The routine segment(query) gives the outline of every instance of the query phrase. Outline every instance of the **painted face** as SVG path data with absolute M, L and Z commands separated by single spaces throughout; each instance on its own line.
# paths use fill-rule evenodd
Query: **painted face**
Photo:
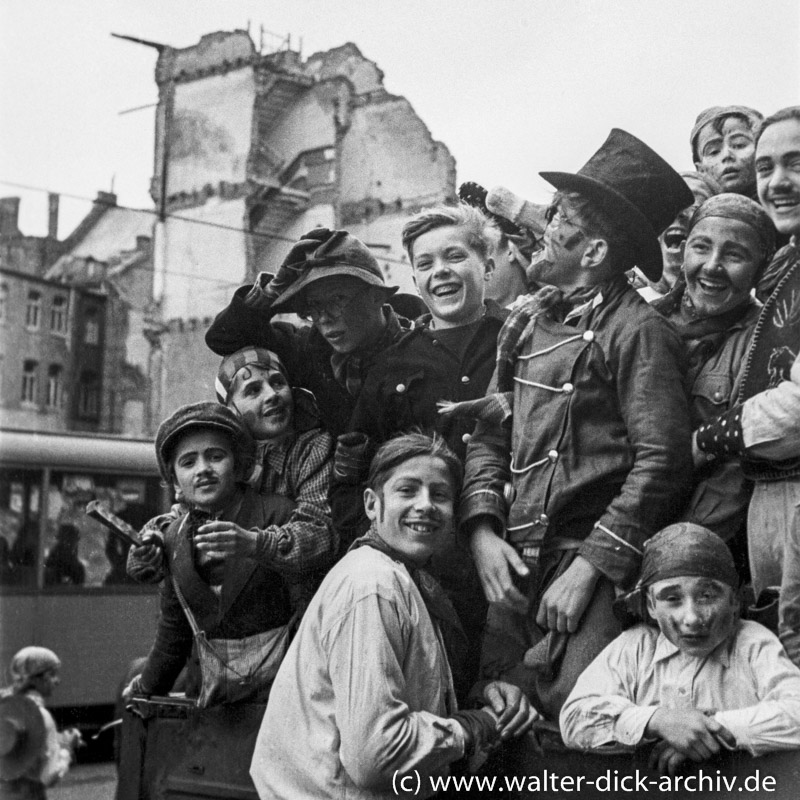
M 755 154 L 754 136 L 747 122 L 737 117 L 729 117 L 723 121 L 721 133 L 715 130 L 713 123 L 709 123 L 701 129 L 697 139 L 697 151 L 700 160 L 696 165 L 699 171 L 707 172 L 718 181 L 723 191 L 752 195 L 755 188 L 754 158 Z
M 690 233 L 685 246 L 684 268 L 689 296 L 698 314 L 704 317 L 716 316 L 733 309 L 747 300 L 763 258 L 760 240 L 755 230 L 749 225 L 741 221 L 722 217 L 708 217 L 697 223 Z
M 800 120 L 788 119 L 771 125 L 765 129 L 759 141 L 756 162 L 756 173 L 759 200 L 773 221 L 779 233 L 789 235 L 800 233 Z
M 543 240 L 543 249 L 535 255 L 527 272 L 537 284 L 553 285 L 563 289 L 568 289 L 576 286 L 588 238 L 581 220 L 577 213 L 571 209 L 567 201 L 563 200 L 556 206 L 552 206 L 548 214 L 548 223 L 545 229 Z
M 258 440 L 279 440 L 292 431 L 293 401 L 291 389 L 285 376 L 277 370 L 268 370 L 256 365 L 250 365 L 240 369 L 234 377 L 228 405 L 238 412 L 252 436 Z
M 179 440 L 173 452 L 172 466 L 176 484 L 188 504 L 211 512 L 220 510 L 228 504 L 234 495 L 236 484 L 233 449 L 230 440 L 224 433 L 211 429 L 188 430 Z
M 649 588 L 647 594 L 647 610 L 656 621 L 663 635 L 684 653 L 700 658 L 706 656 L 731 635 L 737 618 L 737 604 L 735 594 L 731 587 L 719 581 L 707 578 L 685 576 L 658 581 Z
M 340 275 L 315 281 L 305 291 L 303 316 L 307 317 L 336 352 L 349 353 L 365 346 L 378 338 L 383 328 L 383 319 L 381 310 L 382 300 L 369 284 L 354 277 Z
M 421 297 L 431 313 L 436 328 L 450 328 L 468 324 L 480 318 L 483 311 L 485 283 L 493 268 L 493 261 L 480 255 L 470 244 L 467 231 L 457 226 L 449 226 L 436 228 L 419 236 L 413 243 L 413 276 Z
M 692 205 L 680 212 L 673 221 L 659 237 L 659 242 L 661 247 L 663 266 L 663 272 L 660 280 L 652 285 L 662 288 L 665 292 L 673 287 L 679 276 L 683 263 L 684 244 L 688 234 L 689 222 L 698 205 Z
M 29 681 L 31 687 L 36 691 L 44 698 L 49 698 L 60 683 L 60 671 L 56 668 L 50 668 L 36 676 Z
M 455 493 L 450 473 L 442 459 L 431 456 L 420 456 L 408 460 L 397 467 L 378 493 L 366 488 L 364 501 L 367 516 L 376 523 L 378 533 L 386 543 L 418 565 L 422 565 L 436 552 L 442 549 L 454 534 L 454 505 Z

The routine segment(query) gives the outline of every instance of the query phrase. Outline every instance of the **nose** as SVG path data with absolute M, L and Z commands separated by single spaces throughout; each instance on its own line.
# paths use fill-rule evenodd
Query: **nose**
M 267 384 L 263 387 L 262 396 L 262 402 L 268 403 L 270 401 L 276 396 L 277 392 L 271 385 Z
M 695 629 L 701 627 L 703 620 L 693 600 L 688 600 L 684 606 L 683 621 L 684 626 L 690 629 Z
M 200 456 L 196 463 L 197 467 L 196 474 L 203 474 L 211 470 L 212 464 L 211 460 L 204 456 Z
M 734 152 L 732 147 L 728 142 L 724 142 L 722 146 L 721 152 L 721 156 L 723 161 L 730 161 L 734 160 Z
M 723 270 L 723 262 L 721 250 L 718 248 L 713 248 L 709 254 L 703 267 L 704 271 L 709 272 L 718 272 Z
M 438 275 L 446 274 L 450 272 L 450 268 L 448 262 L 443 258 L 437 258 L 434 263 L 433 274 Z
M 417 510 L 429 510 L 434 507 L 431 492 L 427 487 L 421 487 L 418 492 L 416 498 L 415 506 Z
M 769 178 L 768 184 L 770 188 L 783 188 L 790 187 L 791 184 L 788 178 L 788 174 L 782 165 L 776 164 L 773 168 L 773 170 Z

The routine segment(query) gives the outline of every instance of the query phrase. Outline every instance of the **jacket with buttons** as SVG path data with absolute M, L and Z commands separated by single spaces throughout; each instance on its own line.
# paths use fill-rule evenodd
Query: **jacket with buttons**
M 463 461 L 475 421 L 469 418 L 438 415 L 436 403 L 441 400 L 460 401 L 484 397 L 494 369 L 497 336 L 509 312 L 490 300 L 485 302 L 486 312 L 462 359 L 439 341 L 430 326 L 431 316 L 427 314 L 415 323 L 415 327 L 384 352 L 366 378 L 350 423 L 350 430 L 366 433 L 376 446 L 400 433 L 415 429 L 440 434 Z
M 604 287 L 602 301 L 585 312 L 574 325 L 557 322 L 546 311 L 538 316 L 516 359 L 512 418 L 504 423 L 479 422 L 469 444 L 461 506 L 462 525 L 486 514 L 497 531 L 524 555 L 557 546 L 558 537 L 582 540 L 578 552 L 621 588 L 631 585 L 637 577 L 644 541 L 672 520 L 685 501 L 692 470 L 689 409 L 684 386 L 685 349 L 675 330 L 622 279 Z
M 757 301 L 752 300 L 742 308 L 740 318 L 726 329 L 724 341 L 709 355 L 702 356 L 702 343 L 694 342 L 695 348 L 687 339 L 687 347 L 698 352 L 700 360 L 695 366 L 690 356 L 689 383 L 691 424 L 693 430 L 731 409 L 738 391 L 741 370 L 761 308 Z M 727 541 L 735 537 L 745 523 L 753 484 L 746 479 L 739 458 L 732 456 L 721 455 L 694 471 L 693 494 L 681 518 L 709 528 Z

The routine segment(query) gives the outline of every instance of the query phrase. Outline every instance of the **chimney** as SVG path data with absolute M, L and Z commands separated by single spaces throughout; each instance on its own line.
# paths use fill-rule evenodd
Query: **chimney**
M 18 226 L 20 199 L 19 197 L 6 197 L 0 199 L 0 235 L 7 236 L 17 236 L 21 235 Z
M 59 194 L 49 193 L 48 196 L 48 237 L 57 241 L 58 237 L 59 206 L 60 198 Z
M 98 190 L 96 199 L 94 200 L 95 205 L 106 206 L 116 206 L 117 200 L 116 194 L 109 192 Z

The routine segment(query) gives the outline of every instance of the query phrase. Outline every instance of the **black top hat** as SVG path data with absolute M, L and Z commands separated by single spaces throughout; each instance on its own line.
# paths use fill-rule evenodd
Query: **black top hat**
M 681 210 L 694 203 L 693 195 L 681 176 L 663 159 L 642 141 L 625 131 L 615 128 L 601 147 L 576 174 L 559 172 L 540 172 L 541 176 L 559 190 L 578 192 L 601 206 L 603 211 L 625 230 L 635 245 L 636 264 L 648 278 L 655 281 L 661 276 L 663 265 L 658 236 L 674 219 Z
M 24 775 L 44 752 L 46 734 L 44 720 L 37 704 L 31 699 L 23 695 L 13 694 L 0 699 L 0 779 L 8 781 L 14 780 Z

